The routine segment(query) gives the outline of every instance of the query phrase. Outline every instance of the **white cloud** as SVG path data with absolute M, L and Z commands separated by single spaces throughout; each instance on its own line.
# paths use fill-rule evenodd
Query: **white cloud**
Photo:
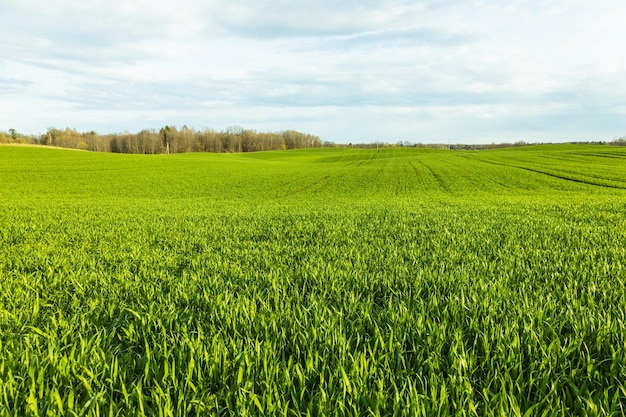
M 159 3 L 143 0 L 129 2 L 119 0 L 70 2 L 64 1 L 0 0 L 0 129 L 14 128 L 27 133 L 38 133 L 50 126 L 117 131 L 159 127 L 168 124 L 221 128 L 234 124 L 261 130 L 302 129 L 331 140 L 346 142 L 375 139 L 441 141 L 451 136 L 459 141 L 607 139 L 626 133 L 623 123 L 623 99 L 626 89 L 621 77 L 625 72 L 620 19 L 626 13 L 626 4 L 618 1 L 519 0 L 510 2 L 403 1 L 399 0 L 347 2 L 334 0 L 291 2 L 285 0 Z

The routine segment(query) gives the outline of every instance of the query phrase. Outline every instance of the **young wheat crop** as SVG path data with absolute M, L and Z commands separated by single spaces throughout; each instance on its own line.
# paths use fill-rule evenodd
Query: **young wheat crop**
M 462 152 L 409 149 L 331 149 L 228 155 L 192 154 L 143 156 L 82 153 L 47 149 L 0 147 L 0 416 L 337 415 L 621 415 L 626 414 L 626 153 L 620 147 L 559 145 L 475 152 Z

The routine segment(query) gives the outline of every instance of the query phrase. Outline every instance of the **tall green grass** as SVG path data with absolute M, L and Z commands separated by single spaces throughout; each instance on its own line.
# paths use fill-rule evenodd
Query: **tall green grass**
M 0 146 L 0 416 L 91 415 L 289 415 L 623 415 L 626 411 L 626 198 L 626 155 L 621 148 L 564 145 L 475 152 L 392 149 L 379 150 L 333 149 L 229 155 L 188 154 L 147 156 L 102 154 Z

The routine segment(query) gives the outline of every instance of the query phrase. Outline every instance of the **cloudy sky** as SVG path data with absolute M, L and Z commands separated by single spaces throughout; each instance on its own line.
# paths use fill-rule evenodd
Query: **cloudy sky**
M 103 133 L 130 131 L 173 125 L 221 130 L 236 125 L 260 131 L 301 130 L 335 142 L 409 141 L 419 142 L 486 143 L 517 140 L 536 141 L 607 140 L 626 135 L 626 48 L 624 44 L 626 2 L 622 0 L 428 0 L 422 1 L 376 0 L 181 0 L 165 2 L 142 0 L 0 0 L 0 131 L 12 128 L 27 134 L 40 134 L 51 126 Z

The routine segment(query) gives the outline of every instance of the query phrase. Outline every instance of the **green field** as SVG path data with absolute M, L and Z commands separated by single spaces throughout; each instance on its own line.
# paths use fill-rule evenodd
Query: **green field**
M 625 415 L 626 403 L 626 148 L 585 145 L 543 145 L 499 150 L 457 151 L 422 149 L 327 149 L 229 154 L 125 155 L 0 146 L 0 416 L 259 415 L 427 415 Z

